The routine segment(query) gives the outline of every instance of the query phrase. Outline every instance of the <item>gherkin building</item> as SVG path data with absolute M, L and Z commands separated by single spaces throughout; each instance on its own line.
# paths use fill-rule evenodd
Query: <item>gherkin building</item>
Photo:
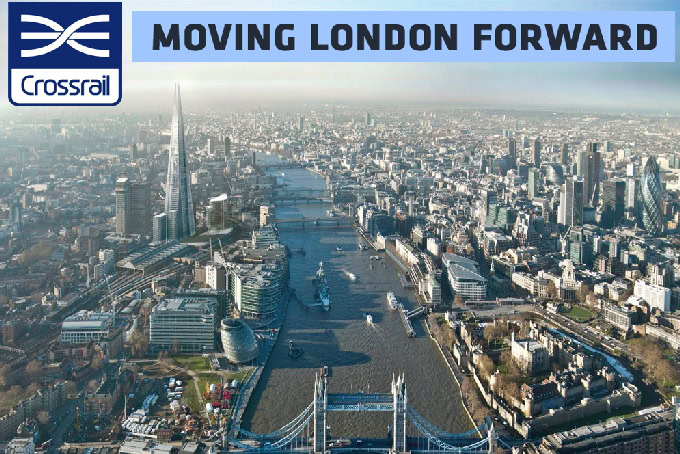
M 650 235 L 657 236 L 661 234 L 663 229 L 662 208 L 662 189 L 660 177 L 659 167 L 654 157 L 649 157 L 645 165 L 642 175 L 637 195 L 639 211 L 638 214 L 638 221 L 641 225 Z

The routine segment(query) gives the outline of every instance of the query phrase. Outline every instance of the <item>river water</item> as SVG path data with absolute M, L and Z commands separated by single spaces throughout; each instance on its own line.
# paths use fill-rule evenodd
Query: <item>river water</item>
M 423 320 L 413 322 L 418 338 L 408 338 L 398 314 L 390 310 L 386 300 L 386 292 L 393 291 L 408 310 L 416 307 L 415 292 L 402 288 L 398 276 L 399 268 L 381 252 L 379 261 L 369 260 L 375 251 L 360 251 L 361 236 L 350 227 L 317 227 L 310 225 L 304 229 L 297 227 L 280 228 L 281 239 L 293 253 L 290 260 L 290 285 L 295 288 L 299 299 L 306 303 L 314 303 L 314 288 L 312 280 L 320 261 L 324 262 L 331 298 L 331 309 L 327 313 L 318 307 L 307 307 L 294 299 L 290 302 L 280 336 L 245 412 L 242 427 L 257 433 L 265 433 L 278 429 L 299 414 L 312 400 L 315 375 L 325 364 L 330 368 L 329 392 L 389 392 L 393 374 L 404 373 L 409 404 L 432 423 L 449 432 L 461 432 L 470 428 L 471 424 L 461 404 L 457 385 L 433 341 L 428 337 Z M 385 437 L 391 414 L 370 412 L 352 413 L 330 412 L 329 417 L 331 437 Z M 286 185 L 314 189 L 325 188 L 324 179 L 302 168 L 271 172 L 279 177 L 284 172 Z M 301 217 L 325 217 L 330 204 L 287 204 L 276 206 L 278 218 Z M 287 354 L 289 339 L 305 353 L 297 359 L 291 359 Z M 259 154 L 258 163 L 273 161 L 275 157 Z M 373 325 L 367 324 L 364 313 L 372 314 Z M 295 253 L 301 246 L 306 250 L 306 255 Z M 353 281 L 346 275 L 353 272 L 358 278 Z M 337 251 L 335 246 L 341 246 L 342 252 Z

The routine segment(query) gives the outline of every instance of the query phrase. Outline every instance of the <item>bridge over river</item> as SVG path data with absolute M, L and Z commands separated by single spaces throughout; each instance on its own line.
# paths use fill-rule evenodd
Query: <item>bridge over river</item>
M 313 400 L 300 414 L 277 430 L 264 434 L 253 433 L 234 425 L 229 434 L 229 442 L 232 450 L 247 452 L 296 452 L 315 453 L 357 451 L 368 451 L 400 453 L 407 452 L 421 453 L 434 452 L 463 453 L 495 453 L 499 446 L 509 447 L 513 442 L 499 437 L 490 419 L 472 430 L 456 434 L 443 431 L 425 419 L 409 404 L 404 377 L 392 377 L 391 393 L 328 393 L 328 377 L 316 377 Z M 392 412 L 391 424 L 386 439 L 346 439 L 329 436 L 327 416 L 328 412 Z
M 331 217 L 311 217 L 291 218 L 277 219 L 273 222 L 279 227 L 290 226 L 299 226 L 303 227 L 310 226 L 351 226 L 353 222 L 352 218 L 341 216 L 335 216 Z

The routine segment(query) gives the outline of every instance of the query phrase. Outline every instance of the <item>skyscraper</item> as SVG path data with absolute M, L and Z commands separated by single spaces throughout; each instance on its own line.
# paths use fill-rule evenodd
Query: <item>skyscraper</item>
M 539 174 L 539 170 L 536 168 L 530 168 L 528 176 L 528 196 L 531 201 L 536 197 L 538 192 Z
M 496 220 L 491 218 L 490 214 L 498 202 L 498 197 L 497 192 L 489 189 L 484 189 L 481 193 L 481 224 L 493 224 Z
M 161 244 L 166 242 L 167 238 L 167 217 L 166 213 L 161 213 L 154 216 L 153 219 L 153 242 L 156 244 Z
M 151 197 L 150 184 L 145 182 L 131 182 L 129 189 L 129 208 L 128 212 L 129 216 L 128 225 L 129 233 L 134 234 L 148 235 L 151 234 L 152 228 L 151 203 Z
M 561 151 L 561 164 L 565 166 L 569 165 L 569 152 L 568 145 L 564 144 Z
M 129 179 L 126 177 L 121 177 L 117 179 L 115 187 L 116 205 L 116 233 L 124 234 L 128 233 L 129 211 Z
M 165 210 L 167 217 L 167 232 L 168 238 L 178 240 L 195 234 L 195 223 L 193 203 L 190 189 L 184 138 L 184 128 L 179 84 L 176 84 L 171 127 L 171 135 L 169 156 L 166 185 Z
M 117 179 L 115 188 L 116 200 L 116 232 L 123 234 L 136 234 L 147 235 L 151 233 L 151 208 L 150 187 L 148 183 L 140 182 L 130 182 L 127 177 L 121 177 Z
M 603 206 L 600 222 L 603 227 L 612 228 L 619 224 L 623 218 L 625 209 L 625 180 L 615 179 L 603 182 L 602 198 Z
M 224 139 L 224 152 L 227 160 L 229 158 L 231 151 L 231 139 L 229 136 L 225 136 Z
M 589 143 L 587 151 L 579 151 L 577 155 L 577 175 L 583 179 L 584 187 L 584 203 L 594 207 L 596 206 L 599 198 L 599 187 L 601 170 L 602 166 L 601 156 L 597 142 Z
M 641 222 L 642 226 L 650 235 L 657 236 L 661 234 L 663 228 L 662 211 L 662 189 L 658 164 L 654 157 L 649 157 L 645 165 L 640 182 L 637 199 L 639 210 L 639 222 Z
M 516 139 L 512 138 L 511 137 L 508 141 L 508 151 L 510 159 L 510 168 L 515 168 L 516 166 L 516 145 L 517 147 Z
M 600 176 L 601 174 L 602 162 L 599 144 L 595 142 L 589 144 L 588 152 L 590 179 L 588 188 L 588 201 L 593 207 L 597 206 L 599 198 Z
M 542 146 L 539 138 L 537 137 L 534 142 L 532 152 L 532 161 L 533 167 L 538 168 L 539 168 L 541 163 L 541 159 L 540 155 Z
M 561 194 L 561 200 L 560 202 L 563 207 L 562 211 L 564 218 L 563 223 L 568 226 L 579 226 L 583 224 L 583 198 L 584 182 L 579 178 L 568 178 L 564 184 L 564 189 Z

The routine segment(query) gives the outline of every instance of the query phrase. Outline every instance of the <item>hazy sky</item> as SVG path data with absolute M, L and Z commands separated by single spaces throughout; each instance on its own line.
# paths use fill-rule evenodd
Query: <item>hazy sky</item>
M 131 11 L 136 10 L 469 10 L 669 10 L 679 12 L 680 0 L 650 0 L 583 1 L 579 0 L 479 1 L 350 1 L 340 0 L 318 1 L 234 1 L 202 0 L 192 1 L 161 0 L 155 1 L 123 1 L 124 42 L 123 49 L 123 102 L 113 110 L 167 109 L 172 97 L 172 85 L 176 80 L 182 83 L 183 103 L 187 109 L 212 106 L 216 108 L 274 103 L 336 102 L 443 103 L 505 107 L 596 108 L 619 110 L 643 109 L 664 112 L 680 112 L 680 65 L 677 54 L 680 50 L 680 34 L 676 33 L 676 63 L 171 63 L 131 63 Z M 4 115 L 19 109 L 25 111 L 33 108 L 11 106 L 7 99 L 7 71 L 0 71 L 0 106 Z M 0 28 L 7 31 L 7 2 L 0 4 Z M 4 33 L 5 43 L 0 45 L 0 62 L 7 66 L 7 37 Z

